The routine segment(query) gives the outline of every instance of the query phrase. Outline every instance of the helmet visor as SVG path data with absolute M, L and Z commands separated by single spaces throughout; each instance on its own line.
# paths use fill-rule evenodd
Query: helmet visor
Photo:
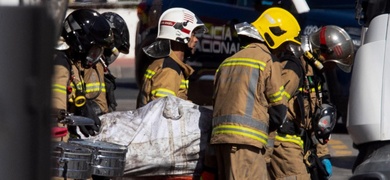
M 246 22 L 242 22 L 242 23 L 235 24 L 235 30 L 236 30 L 238 35 L 242 35 L 250 37 L 256 39 L 260 40 L 260 41 L 264 42 L 264 40 L 260 35 L 260 34 L 256 28 L 252 25 Z
M 193 30 L 192 32 L 197 36 L 198 35 L 200 35 L 208 32 L 208 29 L 207 28 L 201 20 L 196 16 L 195 15 L 196 19 L 196 26 Z
M 203 25 L 199 25 L 201 26 L 196 27 L 193 31 L 192 33 L 196 36 L 197 36 L 197 37 L 202 35 L 208 32 L 208 29 Z
M 102 57 L 107 65 L 110 65 L 111 64 L 116 60 L 120 53 L 118 49 L 115 47 L 111 48 L 112 49 L 108 48 L 105 48 L 104 51 L 104 56 L 102 56 Z

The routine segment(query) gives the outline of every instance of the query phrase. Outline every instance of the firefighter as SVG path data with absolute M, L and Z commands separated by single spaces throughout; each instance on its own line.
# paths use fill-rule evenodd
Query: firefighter
M 116 106 L 117 106 L 114 93 L 115 87 L 115 76 L 111 74 L 111 73 L 108 67 L 110 64 L 114 62 L 120 53 L 128 54 L 130 45 L 129 40 L 129 32 L 126 23 L 122 17 L 116 13 L 110 12 L 105 12 L 100 15 L 105 17 L 109 24 L 113 32 L 114 40 L 113 44 L 108 48 L 104 48 L 103 54 L 100 59 L 95 65 L 90 68 L 84 70 L 84 75 L 86 90 L 86 97 L 91 106 L 95 113 L 99 116 L 106 113 L 116 110 Z
M 129 53 L 130 42 L 129 41 L 129 33 L 126 22 L 124 20 L 119 14 L 112 12 L 105 12 L 101 14 L 103 15 L 109 23 L 114 35 L 114 42 L 109 48 L 105 48 L 100 60 L 96 65 L 91 68 L 85 70 L 85 78 L 87 94 L 86 93 L 86 98 L 92 100 L 92 107 L 95 113 L 99 116 L 106 113 L 111 112 L 116 110 L 117 103 L 116 102 L 114 91 L 116 87 L 115 81 L 115 77 L 109 70 L 108 66 L 116 60 L 120 53 L 127 54 Z M 92 175 L 93 180 L 108 180 L 111 178 L 96 175 Z
M 115 81 L 116 77 L 112 74 L 108 68 L 108 66 L 116 60 L 120 53 L 129 54 L 130 42 L 130 37 L 128 27 L 125 21 L 119 14 L 111 12 L 105 12 L 101 14 L 107 19 L 110 24 L 114 34 L 114 42 L 113 47 L 105 49 L 103 56 L 104 58 L 103 64 L 105 68 L 104 77 L 105 77 L 106 93 L 106 97 L 108 105 L 108 111 L 111 112 L 116 110 L 117 103 L 116 102 L 114 91 L 116 89 L 116 85 Z
M 79 126 L 80 131 L 87 137 L 90 135 L 95 135 L 99 130 L 100 120 L 93 111 L 90 105 L 91 102 L 86 98 L 86 94 L 87 90 L 85 84 L 83 75 L 84 75 L 86 69 L 93 67 L 100 59 L 104 49 L 110 47 L 113 42 L 113 37 L 111 28 L 107 21 L 102 15 L 95 11 L 90 9 L 80 9 L 72 12 L 65 19 L 61 35 L 64 40 L 62 47 L 66 44 L 68 47 L 57 50 L 55 54 L 54 63 L 54 74 L 52 78 L 53 83 L 52 106 L 55 118 L 60 117 L 63 112 L 72 113 L 75 115 L 84 116 L 94 120 L 96 124 L 85 126 Z M 68 128 L 71 133 L 77 136 L 74 126 Z M 66 141 L 69 136 L 65 136 L 61 140 Z
M 271 53 L 271 50 L 277 48 L 282 44 L 286 42 L 292 42 L 299 43 L 294 39 L 299 35 L 300 29 L 299 24 L 292 14 L 281 8 L 274 7 L 268 9 L 261 14 L 258 19 L 250 24 L 245 22 L 235 25 L 237 32 L 245 43 L 243 48 L 232 56 L 224 60 L 217 70 L 214 85 L 212 131 L 210 143 L 215 150 L 216 160 L 217 158 L 218 179 L 268 179 L 268 174 L 264 155 L 268 137 L 269 130 L 274 130 L 282 124 L 287 112 L 286 102 L 283 96 L 284 88 L 282 82 L 280 65 Z
M 287 43 L 275 52 L 281 61 L 282 69 L 282 75 L 285 90 L 284 95 L 288 102 L 288 114 L 287 119 L 277 130 L 272 133 L 275 138 L 268 146 L 273 146 L 273 151 L 270 157 L 269 167 L 271 179 L 328 179 L 332 174 L 332 168 L 329 151 L 327 144 L 330 134 L 334 127 L 336 122 L 336 112 L 335 108 L 330 101 L 330 94 L 327 92 L 325 76 L 323 75 L 324 67 L 323 63 L 333 61 L 339 62 L 343 65 L 351 63 L 341 63 L 348 61 L 352 58 L 353 50 L 353 45 L 351 40 L 344 30 L 335 26 L 324 26 L 317 32 L 303 38 L 305 51 L 301 47 L 301 43 Z M 341 51 L 338 52 L 339 47 Z
M 156 41 L 149 46 L 143 48 L 143 51 L 149 56 L 156 59 L 148 67 L 143 78 L 143 82 L 137 99 L 137 108 L 141 107 L 153 100 L 170 95 L 178 97 L 187 100 L 188 84 L 189 84 L 188 79 L 194 70 L 184 62 L 185 58 L 186 52 L 194 49 L 198 40 L 196 36 L 197 35 L 205 33 L 207 30 L 203 23 L 195 14 L 188 10 L 183 8 L 170 8 L 163 13 L 160 17 L 158 25 L 158 33 Z

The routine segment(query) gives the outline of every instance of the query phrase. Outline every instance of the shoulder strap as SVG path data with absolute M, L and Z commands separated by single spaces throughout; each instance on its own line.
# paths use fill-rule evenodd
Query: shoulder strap
M 299 78 L 300 79 L 298 87 L 302 87 L 303 87 L 304 83 L 304 80 L 306 76 L 305 70 L 299 58 L 297 58 L 294 54 L 290 53 L 289 54 L 285 54 L 281 60 L 286 61 L 288 61 L 284 67 L 282 68 L 285 69 L 289 69 L 295 72 Z M 299 108 L 299 112 L 297 112 L 297 117 L 301 117 L 300 122 L 303 123 L 304 123 L 305 119 L 305 115 L 304 102 L 303 94 L 300 92 L 299 88 L 298 89 L 295 93 L 294 96 L 296 97 L 296 101 L 297 105 Z
M 303 66 L 299 58 L 297 58 L 292 54 L 287 54 L 281 59 L 284 61 L 288 61 L 284 67 L 282 68 L 285 69 L 289 69 L 293 71 L 297 74 L 298 77 L 300 77 L 299 87 L 301 87 L 303 86 L 303 82 L 305 74 L 305 71 Z
M 182 71 L 182 69 L 179 65 L 179 64 L 175 62 L 172 58 L 168 56 L 169 57 L 164 58 L 164 59 L 163 63 L 162 68 L 170 68 L 174 70 L 180 75 Z

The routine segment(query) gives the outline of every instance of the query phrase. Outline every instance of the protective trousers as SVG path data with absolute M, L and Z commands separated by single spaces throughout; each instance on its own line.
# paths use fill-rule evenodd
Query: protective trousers
M 282 142 L 276 140 L 275 142 L 273 151 L 270 163 L 270 175 L 271 179 L 280 180 L 287 180 L 291 179 L 298 180 L 310 180 L 310 175 L 307 170 L 306 166 L 304 162 L 304 153 L 302 148 L 298 144 L 290 142 Z
M 251 180 L 255 179 L 268 180 L 268 173 L 266 167 L 266 163 L 264 157 L 264 149 L 256 148 L 258 147 L 248 145 L 232 144 L 217 144 L 215 146 L 217 162 L 218 170 L 218 180 Z

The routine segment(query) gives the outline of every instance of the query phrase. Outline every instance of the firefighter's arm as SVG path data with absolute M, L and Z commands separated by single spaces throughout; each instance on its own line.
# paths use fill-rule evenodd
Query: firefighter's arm
M 283 97 L 284 98 L 285 98 L 288 103 L 289 113 L 287 113 L 287 120 L 283 122 L 278 131 L 284 134 L 289 134 L 294 135 L 298 133 L 297 128 L 296 122 L 290 121 L 292 120 L 296 120 L 296 114 L 294 106 L 295 99 L 292 99 L 296 94 L 299 89 L 301 82 L 300 77 L 303 77 L 303 73 L 302 69 L 297 63 L 287 59 L 287 60 L 282 61 L 282 80 L 284 88 Z
M 177 96 L 177 94 L 179 90 L 181 82 L 181 79 L 178 73 L 174 70 L 170 68 L 163 68 L 154 75 L 152 80 L 151 87 L 151 100 L 154 100 L 159 98 L 169 96 L 167 95 Z
M 52 77 L 52 108 L 55 109 L 67 109 L 67 87 L 70 75 L 69 71 L 65 66 L 61 65 L 55 65 L 54 68 L 54 73 Z
M 317 156 L 320 158 L 330 158 L 330 154 L 328 146 L 328 144 L 325 144 L 323 145 L 319 143 L 317 143 L 316 148 L 317 152 Z
M 266 79 L 266 94 L 268 101 L 269 105 L 269 109 L 268 110 L 270 123 L 269 124 L 269 130 L 272 131 L 276 130 L 283 122 L 286 118 L 287 110 L 287 102 L 285 98 L 283 98 L 284 86 L 283 88 L 282 81 L 281 70 L 281 66 L 279 63 L 275 63 L 274 64 L 272 60 L 266 65 L 269 67 L 268 75 L 270 75 Z
M 330 160 L 331 158 L 329 151 L 328 144 L 325 144 L 323 145 L 319 143 L 317 143 L 316 148 L 317 152 L 317 156 L 318 156 L 321 162 L 325 168 L 327 172 L 330 175 L 328 176 L 329 178 L 332 174 L 332 165 Z
M 303 77 L 303 74 L 302 69 L 298 64 L 288 60 L 286 60 L 285 63 L 284 67 L 282 71 L 282 79 L 284 87 L 284 95 L 288 101 L 295 93 L 296 93 L 299 87 L 300 83 L 300 77 Z

